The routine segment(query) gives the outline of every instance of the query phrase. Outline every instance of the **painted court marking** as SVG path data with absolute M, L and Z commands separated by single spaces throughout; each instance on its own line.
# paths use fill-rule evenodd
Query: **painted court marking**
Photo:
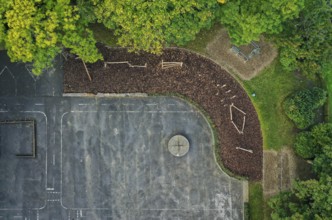
M 45 128 L 46 136 L 47 138 L 47 117 L 45 113 L 41 111 L 19 111 L 21 113 L 36 114 L 40 114 L 45 118 L 45 122 L 46 130 Z M 46 175 L 45 186 L 47 186 L 47 140 L 46 143 L 46 166 L 45 173 Z M 23 210 L 19 208 L 20 209 L 14 208 L 0 208 L 0 210 L 6 211 L 15 210 Z M 39 210 L 45 208 L 46 206 L 46 201 L 45 199 L 45 203 L 42 207 L 36 208 L 30 208 L 34 210 Z M 6 113 L 10 111 L 5 111 L 7 112 L 0 112 L 2 113 Z
M 70 113 L 96 113 L 101 111 L 94 111 L 72 110 L 73 111 L 63 113 L 61 117 L 61 127 L 60 131 L 61 139 L 60 143 L 61 147 L 61 155 L 60 159 L 61 173 L 61 183 L 60 181 L 61 189 L 61 195 L 63 192 L 63 177 L 64 173 L 63 166 L 63 134 L 64 116 Z M 158 111 L 144 111 L 144 113 L 189 113 L 193 114 L 199 112 L 194 110 L 180 111 L 174 111 L 160 110 Z M 144 209 L 143 207 L 142 211 L 190 211 L 193 209 L 191 208 L 171 209 L 167 208 L 163 209 Z M 215 208 L 206 208 L 203 210 L 210 211 L 215 211 L 226 210 L 230 211 L 231 216 L 233 216 L 232 209 L 232 203 L 231 205 L 230 203 L 230 208 L 219 207 Z M 72 210 L 76 210 L 78 214 L 78 210 L 109 210 L 109 208 L 88 208 L 72 207 L 70 209 L 68 208 L 65 209 Z M 137 110 L 135 111 L 103 111 L 101 112 L 112 113 L 142 113 L 142 111 Z M 124 168 L 124 177 L 125 179 L 124 184 L 126 185 L 128 181 L 126 173 L 128 169 Z M 137 180 L 138 180 L 137 176 L 137 172 L 135 172 L 136 178 L 136 194 L 138 194 L 138 185 Z M 228 189 L 230 193 L 231 182 L 232 181 L 228 180 Z M 150 179 L 152 178 L 151 169 L 151 167 L 149 167 L 149 171 Z M 150 161 L 151 161 L 151 154 L 147 154 L 149 155 L 144 155 L 144 157 L 148 156 Z M 203 190 L 207 191 L 207 187 L 203 186 Z M 65 207 L 62 203 L 62 196 L 61 198 L 61 206 L 65 208 Z M 231 199 L 229 196 L 227 201 L 231 203 Z M 189 198 L 187 198 L 187 202 L 189 206 Z M 110 114 L 108 117 L 109 121 L 111 116 Z M 126 162 L 127 161 L 124 161 L 124 167 Z M 137 158 L 137 154 L 135 154 L 135 157 Z M 70 213 L 68 217 L 70 218 Z M 103 140 L 99 141 L 103 142 Z M 149 152 L 151 151 L 149 148 Z M 136 163 L 137 163 L 137 159 L 136 159 Z
M 135 114 L 139 113 L 144 114 L 151 114 L 158 113 L 165 114 L 180 113 L 189 114 L 201 113 L 197 110 L 190 109 L 186 110 L 151 110 L 147 111 L 143 110 L 120 110 L 106 111 L 102 110 L 96 111 L 88 111 L 80 110 L 79 105 L 83 110 L 85 106 L 92 106 L 94 109 L 99 107 L 95 104 L 80 103 L 71 107 L 71 109 L 79 109 L 62 113 L 60 118 L 54 118 L 54 124 L 60 119 L 60 159 L 59 156 L 59 151 L 50 150 L 48 145 L 49 141 L 56 147 L 56 132 L 50 133 L 47 115 L 42 111 L 20 111 L 21 113 L 28 114 L 35 114 L 42 115 L 45 120 L 45 133 L 46 137 L 45 144 L 45 189 L 47 190 L 41 193 L 46 193 L 45 204 L 39 208 L 33 208 L 30 210 L 35 210 L 34 215 L 39 220 L 40 217 L 39 210 L 46 208 L 47 204 L 51 205 L 58 202 L 68 213 L 68 220 L 74 217 L 77 219 L 86 218 L 89 211 L 100 210 L 108 211 L 112 209 L 109 208 L 101 208 L 95 207 L 89 208 L 70 208 L 64 206 L 63 187 L 64 187 L 63 180 L 65 174 L 64 170 L 64 163 L 66 160 L 63 155 L 64 145 L 63 134 L 65 125 L 65 121 L 64 117 L 68 114 L 73 113 L 92 113 L 105 112 L 110 121 L 111 114 L 115 113 L 122 114 Z M 187 203 L 186 208 L 172 209 L 167 208 L 161 209 L 142 208 L 141 211 L 192 211 L 194 207 L 190 203 L 188 194 L 183 202 Z M 232 209 L 232 204 L 231 197 L 227 197 L 230 202 L 230 207 L 226 208 L 216 206 L 216 208 L 205 208 L 202 210 L 211 211 L 230 210 L 231 217 L 233 216 Z M 124 188 L 128 190 L 128 170 L 131 170 L 129 166 L 125 166 L 128 161 L 124 161 Z M 60 166 L 60 181 L 53 176 L 51 176 L 55 166 Z M 142 155 L 148 161 L 152 161 L 151 156 L 151 145 L 147 147 L 148 155 Z M 138 194 L 139 187 L 138 184 L 138 169 L 135 173 L 136 189 L 136 193 L 133 189 L 133 193 Z M 149 165 L 148 171 L 144 171 L 151 181 L 152 177 L 151 165 Z M 162 105 L 155 103 L 149 103 L 145 106 L 154 107 L 162 107 Z M 134 106 L 134 104 L 120 104 L 117 108 L 125 106 Z M 44 106 L 44 103 L 35 103 L 35 110 L 39 106 Z M 203 191 L 208 192 L 206 185 L 201 185 Z M 172 107 L 176 104 L 165 104 L 164 107 Z M 137 164 L 139 154 L 135 152 L 136 164 Z M 113 106 L 113 105 L 106 103 L 102 103 L 103 106 Z M 228 179 L 229 191 L 232 183 Z M 2 111 L 0 108 L 0 113 L 8 113 L 8 111 Z M 49 134 L 53 136 L 53 140 L 50 140 Z M 17 216 L 13 218 L 23 218 L 23 216 Z M 0 209 L 1 210 L 15 210 L 13 209 Z M 100 142 L 104 142 L 102 136 Z M 115 130 L 118 134 L 121 131 Z M 219 200 L 214 201 L 219 204 Z M 132 209 L 137 210 L 137 206 Z M 22 209 L 17 209 L 18 211 L 22 211 Z M 199 151 L 203 151 L 202 147 Z M 4 217 L 0 216 L 0 220 Z M 60 183 L 60 189 L 58 189 L 59 185 Z M 103 134 L 105 131 L 101 131 Z

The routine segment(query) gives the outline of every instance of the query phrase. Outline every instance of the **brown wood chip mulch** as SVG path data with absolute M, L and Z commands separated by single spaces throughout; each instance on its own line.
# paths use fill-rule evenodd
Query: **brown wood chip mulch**
M 164 50 L 163 54 L 159 56 L 145 53 L 136 54 L 134 53 L 128 53 L 126 49 L 120 48 L 107 48 L 99 45 L 99 49 L 104 57 L 105 61 L 128 61 L 133 65 L 143 65 L 147 62 L 147 68 L 131 68 L 126 64 L 108 65 L 106 69 L 103 62 L 99 62 L 87 65 L 93 80 L 89 81 L 83 65 L 81 61 L 73 58 L 67 60 L 64 65 L 64 93 L 137 93 L 178 93 L 187 97 L 197 103 L 207 112 L 214 123 L 217 131 L 220 146 L 223 165 L 237 175 L 247 176 L 252 180 L 258 180 L 262 178 L 262 137 L 258 117 L 251 101 L 247 94 L 240 84 L 228 73 L 215 63 L 208 59 L 186 50 L 174 48 Z M 182 68 L 176 67 L 165 69 L 160 68 L 162 59 L 165 62 L 183 62 Z M 233 121 L 241 132 L 244 116 L 245 116 L 245 126 L 242 134 L 239 133 L 230 119 L 230 106 L 233 103 L 240 111 L 232 106 L 233 117 Z M 251 153 L 242 149 L 253 151 Z M 245 115 L 241 112 L 245 111 Z

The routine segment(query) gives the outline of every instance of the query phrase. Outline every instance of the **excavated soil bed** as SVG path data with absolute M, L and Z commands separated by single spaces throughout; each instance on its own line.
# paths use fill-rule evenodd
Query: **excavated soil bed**
M 128 53 L 126 49 L 120 48 L 107 48 L 99 45 L 99 49 L 103 55 L 106 62 L 128 61 L 133 65 L 142 65 L 147 64 L 147 68 L 130 67 L 126 64 L 111 64 L 104 68 L 104 62 L 100 61 L 94 64 L 88 64 L 87 67 L 92 78 L 90 82 L 85 71 L 84 66 L 80 60 L 72 58 L 68 58 L 64 65 L 64 93 L 136 93 L 161 94 L 178 93 L 194 101 L 203 108 L 212 120 L 217 131 L 222 162 L 225 167 L 238 175 L 246 176 L 253 180 L 259 180 L 262 176 L 262 138 L 259 121 L 255 110 L 247 94 L 238 82 L 226 71 L 210 60 L 198 55 L 182 49 L 165 49 L 161 56 L 144 53 Z M 162 60 L 166 62 L 183 62 L 183 66 L 166 69 L 162 69 L 161 64 Z M 245 121 L 243 133 L 239 133 L 243 127 L 244 115 Z M 231 119 L 230 109 L 232 113 L 234 125 Z M 236 107 L 231 108 L 232 102 Z

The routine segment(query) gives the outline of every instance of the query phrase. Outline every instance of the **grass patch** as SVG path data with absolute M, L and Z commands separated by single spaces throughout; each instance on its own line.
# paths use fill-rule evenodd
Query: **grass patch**
M 264 219 L 264 214 L 263 210 L 264 206 L 264 202 L 263 191 L 262 186 L 260 182 L 250 182 L 249 185 L 249 207 L 248 205 L 249 211 L 249 219 L 252 220 L 260 220 Z
M 97 42 L 99 42 L 109 46 L 117 46 L 117 39 L 113 31 L 108 29 L 102 24 L 95 23 L 97 24 L 92 24 L 91 23 L 90 28 L 93 32 L 95 38 Z
M 211 42 L 213 40 L 221 29 L 222 28 L 221 24 L 217 23 L 208 29 L 203 29 L 198 33 L 193 41 L 191 41 L 186 45 L 184 47 L 190 50 L 191 50 L 195 51 L 199 53 L 206 54 L 206 47 L 210 41 Z
M 285 72 L 278 61 L 274 61 L 271 66 L 264 70 L 260 75 L 249 81 L 243 81 L 243 84 L 248 93 L 251 97 L 256 109 L 260 120 L 264 143 L 264 149 L 273 149 L 278 150 L 285 146 L 291 146 L 294 140 L 296 134 L 296 130 L 293 123 L 290 121 L 284 113 L 282 107 L 283 100 L 290 94 L 297 90 L 302 89 L 308 86 L 308 81 L 305 79 L 290 72 Z M 251 96 L 255 92 L 255 97 Z
M 249 182 L 249 194 L 248 215 L 248 219 L 251 220 L 266 220 L 271 219 L 271 213 L 272 211 L 268 205 L 266 200 L 263 195 L 263 188 L 261 182 Z
M 332 87 L 332 63 L 326 63 L 323 67 L 323 75 L 325 83 L 325 87 L 328 93 L 327 111 L 328 119 L 329 122 L 332 122 Z

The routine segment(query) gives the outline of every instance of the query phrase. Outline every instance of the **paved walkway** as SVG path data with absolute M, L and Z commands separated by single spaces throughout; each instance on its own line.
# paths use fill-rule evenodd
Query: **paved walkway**
M 0 219 L 108 219 L 208 219 L 243 219 L 243 191 L 242 182 L 229 177 L 218 168 L 214 160 L 213 151 L 212 132 L 207 122 L 195 108 L 176 98 L 158 97 L 125 98 L 89 97 L 61 97 L 60 89 L 54 81 L 50 80 L 47 88 L 38 80 L 59 79 L 59 73 L 42 76 L 34 81 L 34 87 L 20 85 L 26 83 L 23 75 L 16 76 L 18 72 L 7 66 L 6 77 L 0 76 L 1 91 L 0 104 L 0 121 L 15 121 L 15 124 L 0 124 Z M 170 154 L 167 148 L 168 140 L 175 134 L 185 135 L 190 143 L 190 150 L 185 156 L 178 158 Z M 34 141 L 36 145 L 36 158 L 23 158 L 16 155 L 31 153 Z M 28 123 L 22 122 L 27 120 L 34 121 L 34 126 Z M 29 89 L 35 88 L 34 92 L 26 94 Z M 3 79 L 11 79 L 4 84 Z M 21 74 L 30 74 L 22 70 Z

